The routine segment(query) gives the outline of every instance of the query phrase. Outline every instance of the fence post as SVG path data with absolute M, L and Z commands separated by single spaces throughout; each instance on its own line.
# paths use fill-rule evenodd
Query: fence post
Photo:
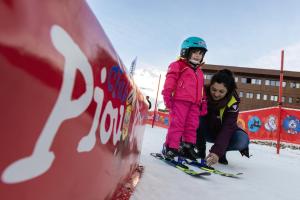
M 161 77 L 161 73 L 159 77 L 159 78 L 157 91 L 155 103 L 154 111 L 153 115 L 152 128 L 154 127 L 154 123 L 157 111 L 157 102 L 159 89 Z
M 279 154 L 280 150 L 280 145 L 281 129 L 282 124 L 281 122 L 281 118 L 282 96 L 282 89 L 283 75 L 283 71 L 284 55 L 284 50 L 282 50 L 281 53 L 281 58 L 280 75 L 280 83 L 279 92 L 278 107 L 279 111 L 278 109 L 278 127 L 277 142 L 277 146 L 276 144 L 277 150 L 277 154 Z

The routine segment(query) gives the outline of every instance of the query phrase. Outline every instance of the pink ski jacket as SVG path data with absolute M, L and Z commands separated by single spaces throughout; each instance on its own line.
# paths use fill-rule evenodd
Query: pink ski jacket
M 182 100 L 191 102 L 200 105 L 202 104 L 202 109 L 206 113 L 201 114 L 206 114 L 207 111 L 206 98 L 204 87 L 204 76 L 202 71 L 200 67 L 197 67 L 196 70 L 189 66 L 189 64 L 185 60 L 181 59 L 170 64 L 166 77 L 162 94 L 167 108 L 170 108 L 173 100 Z

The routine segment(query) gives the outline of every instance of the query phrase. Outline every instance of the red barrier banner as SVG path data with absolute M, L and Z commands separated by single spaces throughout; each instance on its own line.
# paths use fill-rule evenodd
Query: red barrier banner
M 240 112 L 238 120 L 238 125 L 247 132 L 251 140 L 264 140 L 277 141 L 277 135 L 280 127 L 281 132 L 280 137 L 280 141 L 295 144 L 300 144 L 300 110 L 298 109 L 281 108 L 281 113 L 279 111 L 279 107 L 272 107 L 268 108 L 248 111 Z M 155 125 L 161 127 L 168 128 L 169 122 L 169 118 L 168 113 L 156 112 L 155 121 Z M 153 117 L 153 112 L 149 112 L 147 123 L 151 124 Z M 280 121 L 279 123 L 279 113 L 281 114 Z
M 154 112 L 153 111 L 149 111 L 148 113 L 147 124 L 152 124 L 153 121 L 153 117 L 154 119 L 154 125 L 160 127 L 164 128 L 168 128 L 169 126 L 169 115 L 168 113 L 160 112 L 155 112 L 155 116 L 154 117 Z
M 276 141 L 277 137 L 278 125 L 278 110 L 275 106 L 270 108 L 256 110 L 240 112 L 238 120 L 238 124 L 240 128 L 244 129 L 248 134 L 250 138 L 250 139 L 261 140 L 272 140 Z
M 298 109 L 293 109 L 283 108 L 281 112 L 282 113 L 281 116 L 282 121 L 281 122 L 282 129 L 281 136 L 281 141 L 295 144 L 300 144 L 300 110 Z
M 245 130 L 246 130 L 250 137 L 250 139 L 257 140 L 269 140 L 276 141 L 277 137 L 278 131 L 281 130 L 280 137 L 280 141 L 295 144 L 300 144 L 300 121 L 299 123 L 300 115 L 300 110 L 296 109 L 282 108 L 280 113 L 279 111 L 280 107 L 272 107 L 270 108 L 262 109 L 240 112 L 238 122 L 239 126 Z M 281 114 L 279 118 L 279 114 Z M 281 120 L 279 123 L 279 119 Z
M 0 141 L 0 200 L 51 200 L 68 199 L 72 200 L 101 199 L 113 199 L 130 178 L 139 166 L 139 160 L 148 107 L 142 94 L 127 74 L 125 68 L 98 22 L 85 1 L 79 0 L 6 0 L 0 2 L 0 111 L 1 130 Z

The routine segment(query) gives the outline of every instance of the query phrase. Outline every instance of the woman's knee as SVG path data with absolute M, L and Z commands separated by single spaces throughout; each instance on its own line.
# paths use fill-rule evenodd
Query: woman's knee
M 248 134 L 242 130 L 238 130 L 238 133 L 239 137 L 237 146 L 239 147 L 236 147 L 240 150 L 242 150 L 248 147 L 250 142 Z

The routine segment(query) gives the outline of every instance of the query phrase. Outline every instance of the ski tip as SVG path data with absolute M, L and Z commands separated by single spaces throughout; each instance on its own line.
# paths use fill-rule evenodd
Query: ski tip
M 191 176 L 196 178 L 200 178 L 205 176 L 209 176 L 212 174 L 209 172 L 203 172 L 191 173 L 187 173 L 186 171 L 187 174 Z
M 209 172 L 202 172 L 201 175 L 204 176 L 210 176 L 212 174 Z
M 160 153 L 150 153 L 151 156 L 158 157 L 162 157 L 164 156 Z
M 244 174 L 242 173 L 238 173 L 234 174 L 228 173 L 224 173 L 219 175 L 231 178 L 237 178 L 238 179 L 242 177 L 240 175 Z

